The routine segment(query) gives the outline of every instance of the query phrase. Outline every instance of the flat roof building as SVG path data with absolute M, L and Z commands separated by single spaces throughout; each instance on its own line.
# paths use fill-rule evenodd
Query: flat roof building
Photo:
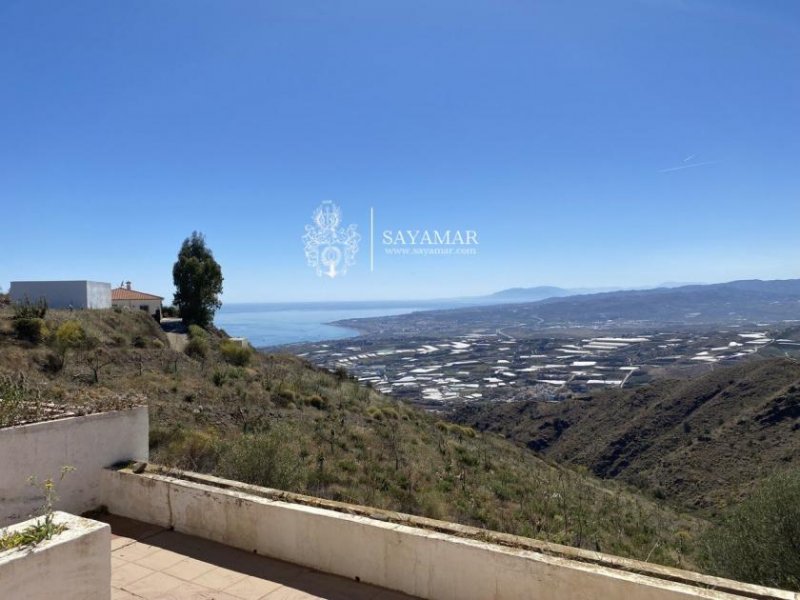
M 70 281 L 12 281 L 10 286 L 9 295 L 13 302 L 24 302 L 26 299 L 32 303 L 44 299 L 50 308 L 59 309 L 69 308 L 80 309 L 106 309 L 111 308 L 111 288 L 110 283 L 82 280 L 74 280 Z

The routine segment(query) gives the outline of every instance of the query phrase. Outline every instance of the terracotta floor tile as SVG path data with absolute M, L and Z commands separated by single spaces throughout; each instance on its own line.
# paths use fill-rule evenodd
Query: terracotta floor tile
M 313 595 L 303 591 L 287 587 L 282 587 L 266 595 L 262 600 L 319 600 L 321 597 Z
M 220 567 L 215 567 L 194 579 L 193 582 L 214 589 L 222 591 L 248 576 L 246 574 Z
M 112 588 L 111 593 L 111 600 L 139 600 L 141 599 L 124 590 Z
M 112 567 L 112 574 L 111 579 L 112 587 L 122 587 L 155 572 L 145 567 L 131 563 L 127 563 L 115 568 Z
M 158 551 L 160 548 L 143 543 L 133 543 L 113 551 L 112 555 L 129 562 L 134 562 Z
M 186 581 L 191 581 L 215 567 L 214 565 L 203 561 L 192 558 L 184 558 L 183 560 L 167 568 L 162 571 Z
M 122 547 L 130 544 L 136 541 L 132 538 L 121 536 L 113 536 L 112 534 L 111 545 L 112 552 Z
M 174 588 L 157 596 L 149 597 L 148 600 L 240 600 L 236 597 L 223 592 L 195 584 L 189 583 L 183 583 L 180 587 Z
M 224 590 L 224 591 L 242 600 L 259 600 L 267 594 L 280 588 L 283 584 L 261 578 L 251 576 L 247 576 Z
M 186 559 L 185 556 L 165 549 L 158 549 L 156 552 L 149 554 L 142 558 L 135 561 L 138 564 L 155 570 L 162 571 Z
M 165 593 L 173 590 L 186 583 L 179 579 L 164 573 L 159 572 L 155 572 L 131 583 L 122 586 L 125 590 L 149 600 L 157 598 L 163 598 Z

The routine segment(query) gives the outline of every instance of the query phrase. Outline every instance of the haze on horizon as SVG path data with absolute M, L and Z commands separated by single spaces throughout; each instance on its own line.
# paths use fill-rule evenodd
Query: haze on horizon
M 0 8 L 0 55 L 6 93 L 0 95 L 0 192 L 3 251 L 0 263 L 0 287 L 18 279 L 132 280 L 135 288 L 172 297 L 171 267 L 181 242 L 194 229 L 205 233 L 225 276 L 224 302 L 436 299 L 482 295 L 513 287 L 614 288 L 649 287 L 669 281 L 702 282 L 800 277 L 800 182 L 796 165 L 800 164 L 800 5 L 794 2 L 643 0 L 507 3 L 484 1 L 421 3 L 398 2 L 134 3 L 93 0 L 66 4 L 52 1 L 4 3 Z M 331 199 L 342 208 L 343 225 L 356 224 L 362 239 L 353 267 L 341 278 L 318 277 L 306 263 L 301 238 L 316 206 Z M 476 230 L 480 241 L 477 255 L 409 257 L 384 254 L 379 237 L 384 229 Z M 376 228 L 375 270 L 369 271 L 370 208 Z

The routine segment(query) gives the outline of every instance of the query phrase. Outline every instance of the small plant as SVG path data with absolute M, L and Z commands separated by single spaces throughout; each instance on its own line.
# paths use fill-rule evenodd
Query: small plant
M 249 365 L 252 355 L 252 351 L 249 347 L 240 345 L 237 343 L 229 340 L 225 340 L 220 345 L 220 351 L 224 360 L 230 364 L 243 367 Z
M 15 303 L 13 306 L 13 319 L 44 319 L 47 312 L 48 306 L 45 298 L 41 298 L 34 303 L 33 303 L 26 297 L 23 301 Z
M 79 322 L 74 320 L 68 320 L 59 326 L 55 334 L 54 344 L 56 349 L 57 355 L 60 359 L 60 366 L 55 360 L 53 366 L 60 370 L 66 362 L 67 354 L 69 350 L 79 348 L 86 343 L 86 334 L 83 328 Z
M 13 327 L 18 338 L 22 340 L 34 343 L 40 343 L 48 336 L 49 332 L 43 319 L 39 318 L 15 318 L 13 321 Z
M 284 408 L 296 404 L 297 400 L 297 394 L 292 390 L 280 390 L 272 395 L 272 400 L 276 405 Z
M 190 339 L 184 350 L 185 355 L 201 360 L 207 357 L 209 349 L 208 343 L 205 337 L 190 337 Z
M 309 405 L 319 410 L 326 410 L 329 404 L 327 400 L 318 394 L 314 394 L 306 400 Z
M 91 372 L 90 383 L 94 384 L 98 384 L 100 380 L 99 376 L 102 369 L 114 363 L 114 358 L 106 351 L 102 348 L 99 348 L 86 351 L 84 354 L 84 359 Z
M 216 387 L 220 387 L 225 384 L 226 378 L 226 372 L 218 369 L 213 372 L 212 377 L 212 381 Z
M 188 328 L 188 337 L 191 339 L 199 339 L 197 338 L 207 339 L 208 335 L 206 331 L 198 325 L 192 324 Z
M 0 537 L 0 551 L 29 546 L 34 546 L 55 536 L 64 531 L 66 527 L 62 524 L 55 524 L 54 519 L 54 506 L 58 498 L 54 481 L 50 478 L 40 482 L 35 476 L 31 476 L 28 481 L 30 485 L 40 488 L 44 494 L 44 502 L 41 508 L 41 519 L 19 531 L 13 532 Z M 63 480 L 66 474 L 75 470 L 73 466 L 62 466 L 59 481 Z
M 14 375 L 0 374 L 0 428 L 14 425 L 24 422 L 37 419 L 42 411 L 42 399 L 40 389 L 29 385 L 23 374 Z

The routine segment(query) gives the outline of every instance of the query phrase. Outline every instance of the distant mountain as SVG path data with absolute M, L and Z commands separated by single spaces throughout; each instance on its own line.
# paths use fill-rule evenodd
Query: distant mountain
M 619 291 L 624 288 L 613 287 L 595 288 L 563 288 L 552 286 L 535 286 L 533 287 L 518 287 L 505 289 L 494 293 L 485 297 L 494 301 L 519 302 L 532 302 L 552 298 L 608 292 L 615 291 Z M 669 287 L 668 283 L 659 287 Z
M 659 327 L 737 324 L 800 320 L 800 279 L 785 280 L 745 280 L 716 284 L 618 291 L 550 297 L 532 302 L 513 295 L 523 293 L 506 289 L 507 296 L 492 304 L 433 311 L 421 311 L 398 316 L 348 320 L 339 322 L 367 333 L 379 332 L 388 335 L 452 335 L 475 329 L 504 329 L 509 335 L 519 335 L 547 327 Z
M 745 320 L 754 321 L 774 321 L 800 319 L 800 279 L 785 280 L 743 280 L 717 284 L 687 286 L 611 292 L 547 299 L 530 306 L 537 316 L 546 320 L 574 320 L 584 322 L 621 320 L 672 323 L 727 323 Z
M 573 295 L 577 292 L 567 289 L 550 286 L 527 287 L 529 288 L 519 287 L 511 288 L 495 292 L 488 297 L 495 300 L 520 301 L 536 301 L 554 297 L 560 297 Z
M 624 480 L 657 495 L 679 501 L 687 508 L 699 509 L 708 514 L 743 497 L 755 482 L 777 471 L 800 467 L 800 362 L 783 358 L 753 360 L 688 380 L 663 380 L 632 390 L 613 390 L 556 404 L 539 402 L 498 403 L 487 405 L 466 405 L 453 417 L 456 422 L 504 435 L 554 459 L 586 466 L 598 476 Z

